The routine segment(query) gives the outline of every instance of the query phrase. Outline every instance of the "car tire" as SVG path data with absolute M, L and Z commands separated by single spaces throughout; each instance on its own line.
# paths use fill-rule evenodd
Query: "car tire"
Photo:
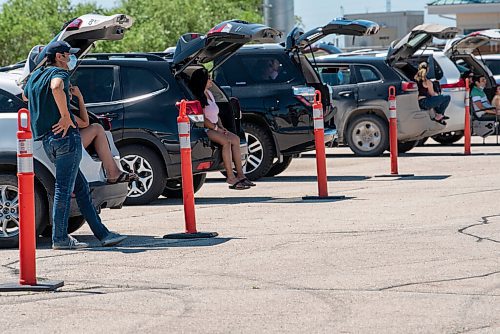
M 0 212 L 2 216 L 0 219 L 0 248 L 9 248 L 18 247 L 19 243 L 19 230 L 15 226 L 16 219 L 10 215 L 14 213 L 16 218 L 20 212 L 11 212 L 13 200 L 18 196 L 18 180 L 15 173 L 1 172 L 0 175 Z M 48 204 L 46 194 L 40 185 L 35 183 L 34 189 L 35 205 L 35 221 L 36 235 L 39 235 L 45 228 L 48 223 Z M 7 235 L 6 237 L 1 231 L 6 223 Z M 17 203 L 13 208 L 17 208 Z M 5 206 L 8 202 L 9 207 Z M 19 221 L 17 217 L 17 222 Z
M 427 141 L 428 141 L 429 137 L 425 137 L 425 138 L 418 140 L 416 146 L 424 146 Z
M 124 203 L 126 205 L 145 205 L 157 199 L 162 193 L 165 187 L 166 181 L 166 172 L 164 163 L 157 153 L 145 145 L 133 144 L 119 147 L 121 165 L 125 171 L 135 173 L 139 176 L 139 180 L 130 182 L 128 195 Z
M 348 124 L 345 138 L 350 149 L 358 156 L 369 157 L 380 156 L 389 146 L 389 134 L 387 122 L 386 122 L 378 116 L 371 114 L 364 114 L 354 117 Z
M 248 146 L 248 158 L 243 170 L 247 178 L 251 180 L 256 180 L 264 176 L 268 173 L 272 166 L 275 155 L 275 151 L 272 138 L 265 129 L 260 126 L 253 123 L 244 122 L 243 125 Z
M 290 165 L 293 159 L 293 156 L 283 156 L 283 160 L 282 162 L 278 162 L 274 163 L 268 173 L 267 172 L 266 177 L 272 177 L 278 175 L 286 170 Z
M 82 227 L 85 223 L 85 218 L 82 216 L 73 216 L 75 217 L 70 217 L 68 220 L 68 224 L 67 233 L 70 234 L 76 231 Z M 51 237 L 52 233 L 52 225 L 48 225 L 41 234 L 42 236 L 47 237 Z
M 416 147 L 419 142 L 420 141 L 416 140 L 414 141 L 398 142 L 398 154 L 400 153 L 404 153 L 408 152 L 414 148 L 415 147 Z
M 451 132 L 447 132 L 438 134 L 431 137 L 434 140 L 439 143 L 443 145 L 449 145 L 454 143 L 460 140 L 463 136 L 463 131 L 455 131 Z
M 165 187 L 162 193 L 162 195 L 168 198 L 183 198 L 182 183 L 182 179 L 167 179 Z M 193 183 L 194 193 L 201 189 L 201 188 L 205 182 L 206 178 L 206 173 L 197 174 L 193 175 Z

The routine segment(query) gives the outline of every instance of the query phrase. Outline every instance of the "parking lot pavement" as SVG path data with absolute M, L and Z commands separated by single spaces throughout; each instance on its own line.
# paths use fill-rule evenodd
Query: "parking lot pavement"
M 63 279 L 66 284 L 58 293 L 4 293 L 0 295 L 2 314 L 2 333 L 24 333 L 31 330 L 40 333 L 118 332 L 123 333 L 224 333 L 313 332 L 336 333 L 498 333 L 500 329 L 500 146 L 472 146 L 473 156 L 464 157 L 460 146 L 443 147 L 433 145 L 416 148 L 399 159 L 400 173 L 414 173 L 416 177 L 377 179 L 371 176 L 389 172 L 389 158 L 355 158 L 347 148 L 327 149 L 330 195 L 346 195 L 345 201 L 302 202 L 302 195 L 316 195 L 315 160 L 311 153 L 294 160 L 288 170 L 278 177 L 262 180 L 255 188 L 245 191 L 229 190 L 219 175 L 213 173 L 197 196 L 197 218 L 199 231 L 218 231 L 219 238 L 190 241 L 163 240 L 161 235 L 183 231 L 182 202 L 160 199 L 152 205 L 103 211 L 101 215 L 110 228 L 130 236 L 120 248 L 97 248 L 81 251 L 51 251 L 47 239 L 40 241 L 37 255 L 38 276 L 48 279 Z M 17 280 L 18 254 L 17 250 L 0 250 L 0 283 Z M 97 244 L 86 227 L 76 233 L 80 239 Z

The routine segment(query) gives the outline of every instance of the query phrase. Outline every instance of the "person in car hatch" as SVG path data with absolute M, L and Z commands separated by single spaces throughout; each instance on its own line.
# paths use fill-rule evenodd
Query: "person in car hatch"
M 74 238 L 67 233 L 72 191 L 74 192 L 79 209 L 96 237 L 101 241 L 102 246 L 113 246 L 123 241 L 126 237 L 110 231 L 104 226 L 93 204 L 89 191 L 89 185 L 79 167 L 82 156 L 82 143 L 78 127 L 75 124 L 75 119 L 70 111 L 69 72 L 76 66 L 77 60 L 75 54 L 80 50 L 71 47 L 66 41 L 55 41 L 46 46 L 47 64 L 34 71 L 30 77 L 24 89 L 24 98 L 27 99 L 31 118 L 31 126 L 35 140 L 42 140 L 44 149 L 48 157 L 55 164 L 55 183 L 54 200 L 52 214 L 52 249 L 76 249 L 85 248 L 89 245 Z
M 113 158 L 104 129 L 101 124 L 96 123 L 92 124 L 89 124 L 89 118 L 82 93 L 77 86 L 70 85 L 69 94 L 70 92 L 70 102 L 73 97 L 76 97 L 78 101 L 78 109 L 73 116 L 78 126 L 82 143 L 84 148 L 88 148 L 92 144 L 94 144 L 94 149 L 102 162 L 106 173 L 107 183 L 113 184 L 123 182 L 127 183 L 138 179 L 138 176 L 134 173 L 128 173 L 120 170 Z
M 226 182 L 230 185 L 229 189 L 242 190 L 246 189 L 256 185 L 245 177 L 242 167 L 240 155 L 240 138 L 223 127 L 222 123 L 219 117 L 219 109 L 213 95 L 210 91 L 212 84 L 208 71 L 204 68 L 199 68 L 193 72 L 189 85 L 190 88 L 195 97 L 199 100 L 203 108 L 205 119 L 205 126 L 207 134 L 210 140 L 218 144 L 222 145 L 222 156 L 227 175 Z M 235 176 L 232 167 L 232 160 L 237 171 Z
M 443 125 L 447 125 L 446 124 L 445 120 L 450 117 L 445 116 L 444 113 L 450 102 L 450 96 L 446 95 L 440 95 L 435 92 L 432 81 L 427 78 L 428 66 L 427 62 L 421 62 L 418 67 L 418 71 L 415 77 L 418 89 L 418 99 L 419 107 L 425 110 L 429 110 L 433 109 L 435 112 L 435 116 L 430 118 L 433 120 Z
M 492 101 L 492 105 L 496 108 L 498 114 L 500 114 L 500 86 L 499 84 L 496 88 L 496 93 Z
M 486 115 L 486 118 L 494 119 L 495 117 L 492 116 L 488 117 L 490 115 L 497 115 L 497 109 L 495 106 L 491 105 L 484 91 L 487 81 L 485 76 L 481 75 L 475 75 L 472 80 L 473 82 L 473 86 L 470 93 L 471 97 L 473 110 L 477 117 L 482 117 Z

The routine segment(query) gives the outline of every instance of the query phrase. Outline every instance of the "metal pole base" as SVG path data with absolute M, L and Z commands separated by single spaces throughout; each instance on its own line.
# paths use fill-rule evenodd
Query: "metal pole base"
M 163 236 L 164 239 L 190 239 L 211 238 L 216 237 L 218 236 L 218 232 L 198 232 L 194 233 L 180 233 L 168 234 Z
M 375 175 L 374 177 L 412 177 L 416 175 L 413 174 L 383 174 L 379 175 Z
M 0 292 L 5 292 L 26 291 L 36 291 L 40 292 L 47 291 L 55 291 L 60 287 L 64 286 L 64 281 L 42 281 L 34 285 L 22 285 L 18 283 L 14 283 L 0 284 Z
M 340 196 L 303 196 L 302 199 L 305 200 L 341 200 L 347 198 L 343 195 L 338 195 Z

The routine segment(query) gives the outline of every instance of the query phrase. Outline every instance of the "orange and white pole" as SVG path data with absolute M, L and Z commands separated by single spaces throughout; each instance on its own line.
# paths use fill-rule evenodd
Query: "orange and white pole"
M 388 99 L 389 103 L 389 130 L 390 148 L 391 170 L 391 174 L 398 174 L 398 155 L 397 120 L 396 90 L 395 86 L 389 86 L 389 95 Z
M 315 143 L 318 191 L 318 196 L 306 196 L 302 199 L 342 199 L 346 196 L 329 196 L 328 193 L 327 174 L 325 145 L 324 138 L 324 129 L 323 106 L 321 100 L 321 92 L 317 89 L 315 92 L 312 108 L 313 106 L 313 122 Z
M 467 77 L 465 80 L 466 89 L 465 98 L 465 109 L 464 130 L 464 155 L 470 155 L 471 153 L 471 132 L 470 111 L 470 100 L 469 81 Z
M 178 233 L 165 235 L 164 238 L 173 239 L 206 238 L 214 237 L 218 235 L 216 232 L 198 232 L 196 227 L 195 206 L 194 194 L 193 177 L 191 151 L 190 128 L 190 121 L 186 111 L 187 101 L 183 99 L 181 102 L 176 104 L 179 109 L 179 115 L 177 119 L 180 146 L 181 166 L 183 200 L 185 224 L 185 233 Z
M 37 285 L 36 274 L 36 258 L 35 254 L 36 242 L 35 219 L 34 188 L 33 146 L 33 139 L 30 127 L 30 115 L 28 110 L 23 108 L 19 110 L 18 115 L 17 150 L 17 162 L 19 217 L 19 241 L 20 263 L 20 285 Z M 26 126 L 23 126 L 23 115 L 25 115 L 26 122 Z

